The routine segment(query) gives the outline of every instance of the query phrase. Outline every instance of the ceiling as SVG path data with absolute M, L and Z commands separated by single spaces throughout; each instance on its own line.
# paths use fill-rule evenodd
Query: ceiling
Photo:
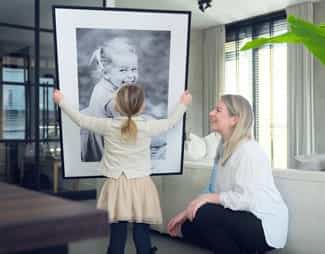
M 214 26 L 218 24 L 225 24 L 268 13 L 284 9 L 288 6 L 308 1 L 308 0 L 227 0 L 212 0 L 212 7 L 208 9 L 203 13 L 198 8 L 198 0 L 106 0 L 107 3 L 114 2 L 116 7 L 130 8 L 149 9 L 174 10 L 187 10 L 192 11 L 192 28 L 197 29 L 202 29 Z M 0 0 L 0 22 L 33 26 L 34 22 L 34 0 Z M 46 28 L 52 28 L 52 5 L 66 5 L 89 6 L 100 6 L 103 0 L 41 0 L 41 23 L 41 27 Z M 11 15 L 18 12 L 18 15 Z M 318 0 L 309 0 L 317 2 Z
M 212 7 L 208 9 L 203 13 L 198 8 L 197 0 L 106 0 L 108 3 L 114 1 L 116 7 L 145 9 L 178 10 L 188 10 L 192 12 L 192 29 L 203 29 L 214 26 L 218 24 L 225 24 L 259 15 L 266 14 L 275 11 L 281 10 L 290 5 L 297 4 L 308 0 L 222 0 L 212 0 Z M 0 0 L 0 22 L 8 23 L 17 25 L 34 26 L 34 4 L 35 0 Z M 88 6 L 101 6 L 104 0 L 40 0 L 40 7 L 41 14 L 40 19 L 40 27 L 45 28 L 52 29 L 52 5 L 65 5 Z M 14 46 L 18 34 L 20 41 L 24 40 L 24 45 L 33 45 L 34 41 L 34 37 L 33 32 L 28 30 L 24 31 L 17 29 L 9 28 L 0 26 L 0 41 L 6 41 L 8 46 Z M 41 33 L 41 48 L 53 48 L 53 39 L 50 34 Z M 47 50 L 42 50 L 41 54 L 46 54 Z M 4 50 L 3 45 L 0 48 L 0 53 Z
M 306 0 L 245 0 L 247 1 L 239 0 L 212 0 L 212 7 L 208 9 L 203 13 L 198 9 L 197 0 L 123 0 L 115 0 L 116 7 L 131 8 L 173 10 L 188 10 L 192 11 L 192 28 L 197 29 L 202 29 L 214 26 L 218 24 L 225 24 L 255 16 L 261 15 L 284 9 L 288 6 L 308 1 Z

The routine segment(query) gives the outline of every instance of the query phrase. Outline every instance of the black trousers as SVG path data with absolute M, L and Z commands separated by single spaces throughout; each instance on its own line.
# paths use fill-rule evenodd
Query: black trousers
M 194 244 L 202 247 L 211 249 L 213 253 L 224 254 L 248 254 L 265 253 L 265 252 L 273 249 L 266 242 L 262 225 L 260 220 L 250 212 L 242 211 L 234 211 L 224 208 L 222 205 L 210 204 L 203 205 L 197 212 L 195 219 L 191 222 L 187 220 L 183 224 L 181 230 L 185 239 Z
M 116 223 L 112 223 L 110 226 L 110 241 L 108 249 L 106 254 L 124 254 L 125 247 L 127 238 L 127 232 L 128 234 L 127 228 L 128 222 L 123 221 Z M 136 254 L 150 254 L 151 252 L 150 225 L 143 223 L 133 223 L 133 238 L 136 248 Z

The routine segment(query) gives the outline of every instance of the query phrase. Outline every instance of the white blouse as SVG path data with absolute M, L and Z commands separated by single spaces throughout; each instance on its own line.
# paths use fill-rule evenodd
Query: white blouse
M 261 220 L 266 240 L 269 246 L 277 248 L 283 248 L 286 242 L 288 230 L 288 209 L 274 183 L 270 161 L 265 153 L 256 141 L 252 140 L 246 140 L 239 144 L 223 167 L 220 162 L 218 166 L 216 185 L 216 191 L 220 196 L 220 203 L 226 208 L 233 210 L 237 210 L 248 211 L 252 213 Z

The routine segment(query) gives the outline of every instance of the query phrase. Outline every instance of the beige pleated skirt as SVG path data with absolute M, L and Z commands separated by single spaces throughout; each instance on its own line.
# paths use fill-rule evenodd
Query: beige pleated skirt
M 119 221 L 123 221 L 152 224 L 162 224 L 162 215 L 158 193 L 155 185 L 150 176 L 129 179 L 123 174 L 117 179 L 109 178 L 104 182 L 97 204 L 97 208 L 108 210 L 109 223 L 113 223 Z

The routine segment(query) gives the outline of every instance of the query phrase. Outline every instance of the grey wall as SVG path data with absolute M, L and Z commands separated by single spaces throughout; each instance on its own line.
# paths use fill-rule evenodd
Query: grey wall
M 190 51 L 189 63 L 188 78 L 188 88 L 193 96 L 193 101 L 191 105 L 187 114 L 186 131 L 187 133 L 192 132 L 197 135 L 202 136 L 203 130 L 203 120 L 202 116 L 203 108 L 203 71 L 202 67 L 203 59 L 202 60 L 203 52 L 203 30 L 191 30 Z
M 321 65 L 318 60 L 314 59 L 314 82 L 315 116 L 315 126 L 316 130 L 315 134 L 316 142 L 316 153 L 325 153 L 325 66 Z M 319 3 L 315 3 L 314 9 L 314 13 L 315 23 L 325 23 L 325 0 L 323 0 Z

